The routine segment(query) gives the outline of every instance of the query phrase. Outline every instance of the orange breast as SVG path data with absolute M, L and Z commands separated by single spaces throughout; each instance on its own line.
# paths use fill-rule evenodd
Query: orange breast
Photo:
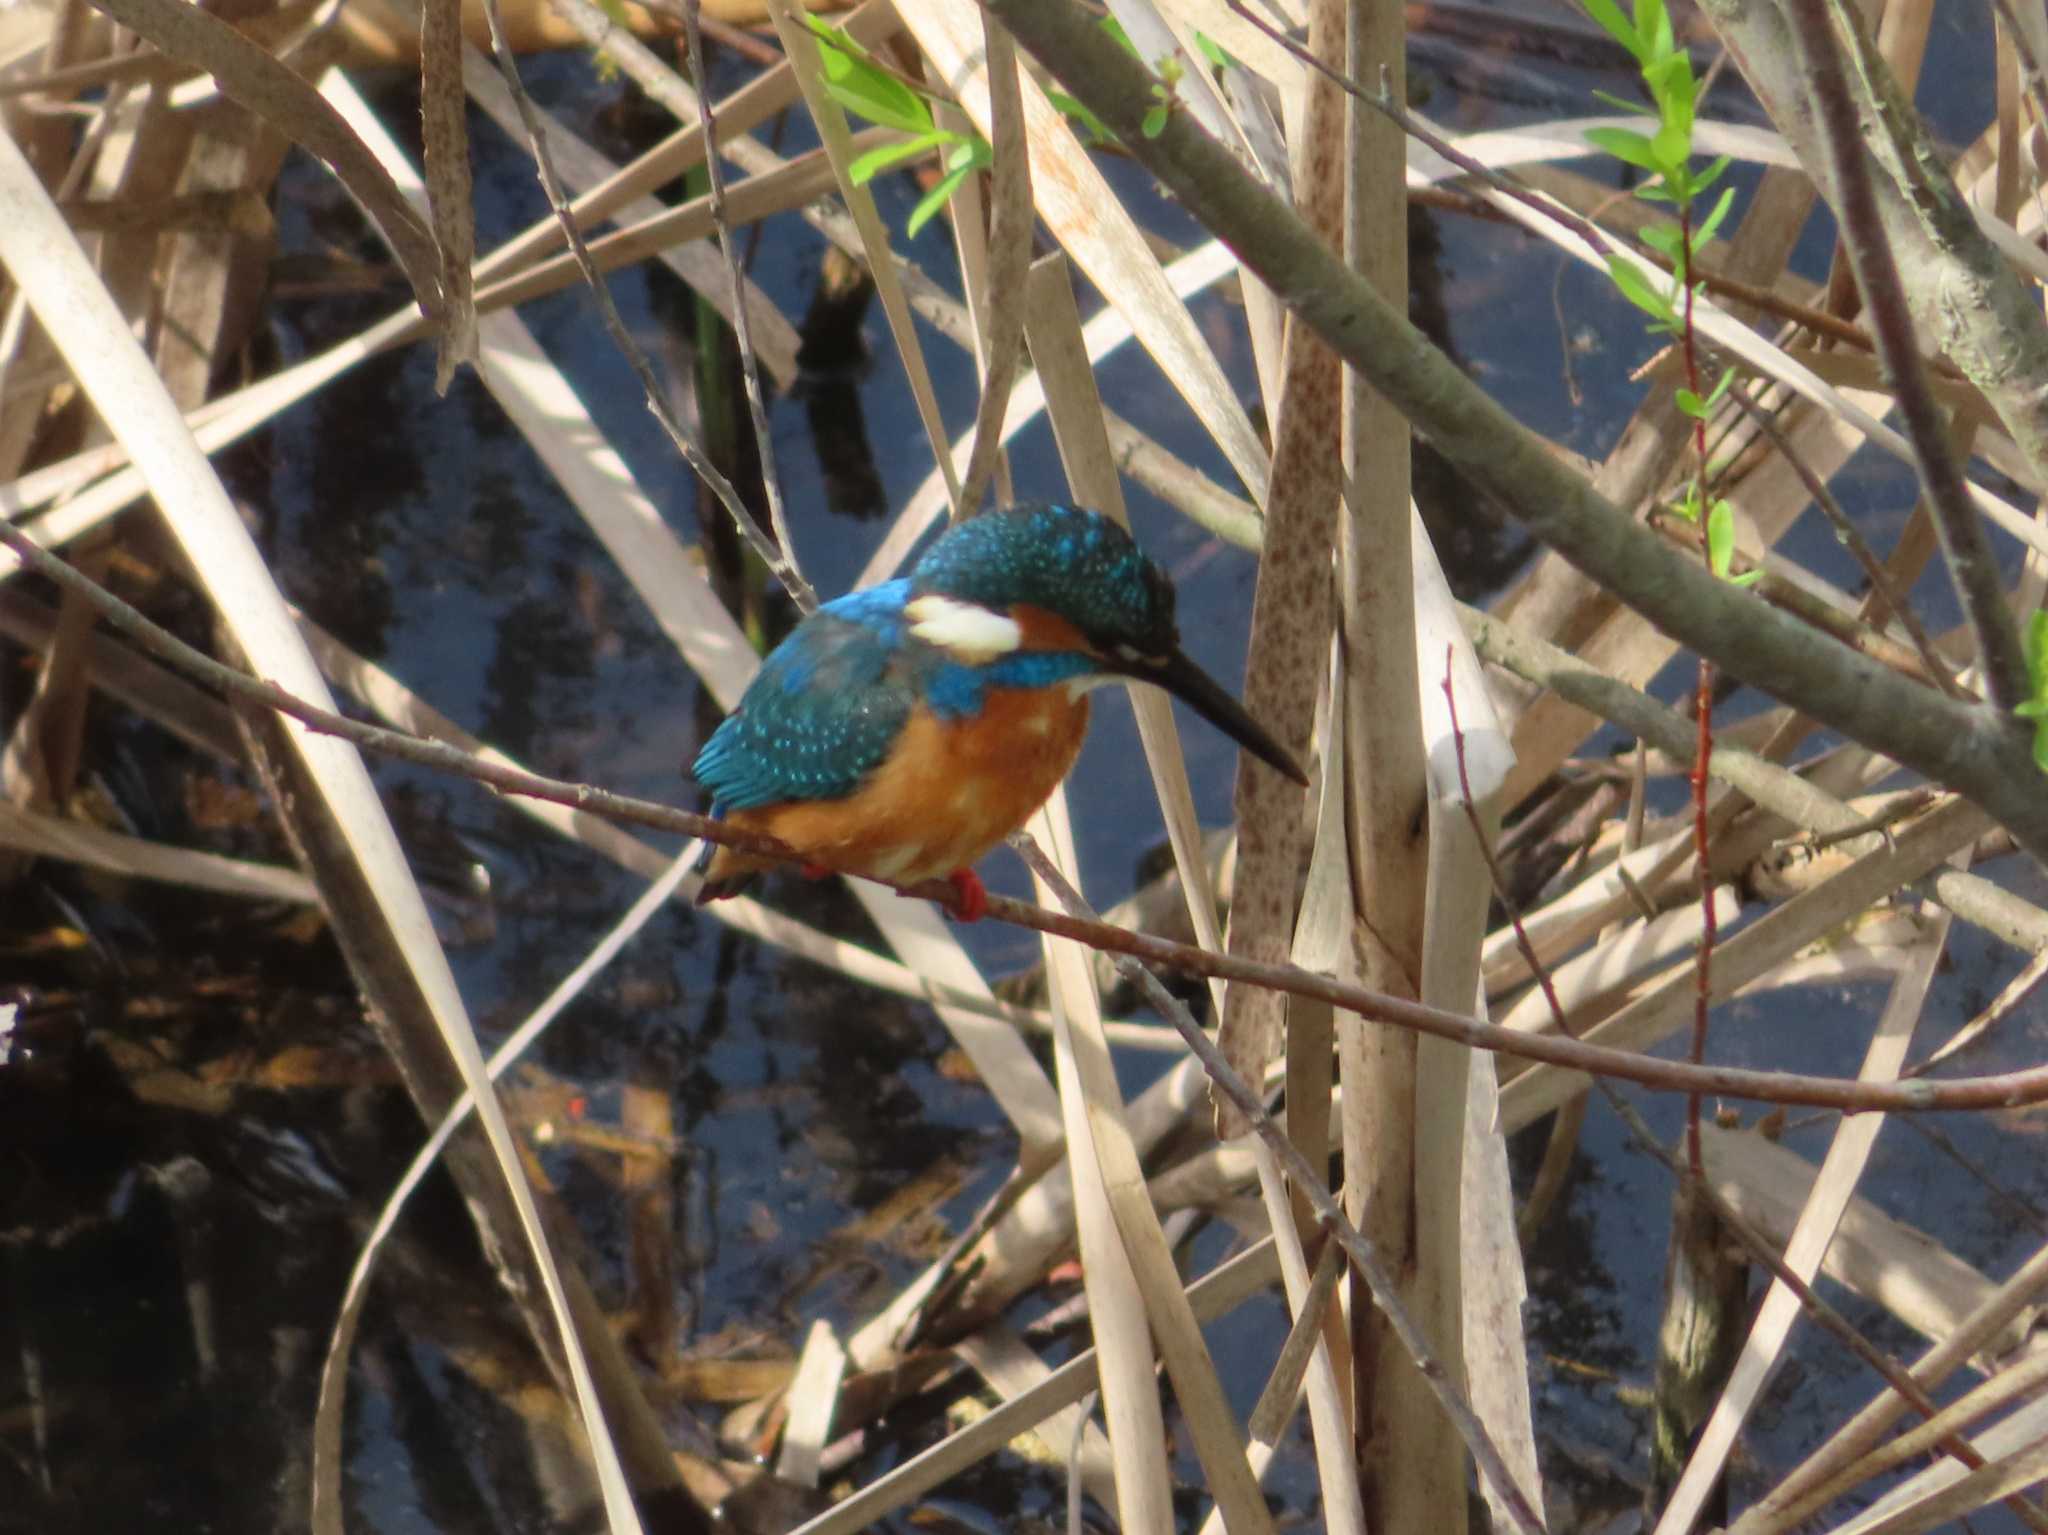
M 922 708 L 915 713 L 893 752 L 850 799 L 834 802 L 792 802 L 732 813 L 732 821 L 773 833 L 815 864 L 835 870 L 907 882 L 944 875 L 969 866 L 1027 820 L 1071 769 L 1087 729 L 1088 702 L 1057 687 L 1043 690 L 992 690 L 977 718 L 945 722 Z M 737 858 L 726 858 L 727 868 L 745 867 Z
M 732 823 L 770 832 L 822 868 L 904 882 L 939 877 L 970 866 L 1032 816 L 1070 771 L 1084 739 L 1089 714 L 1087 697 L 1057 686 L 1036 690 L 991 689 L 978 716 L 949 722 L 919 708 L 891 753 L 851 798 L 833 802 L 789 802 L 730 813 Z M 1021 629 L 1023 650 L 1085 650 L 1088 642 L 1071 624 L 1044 609 L 1019 604 L 1011 610 Z M 768 866 L 730 849 L 719 849 L 710 871 L 712 880 Z

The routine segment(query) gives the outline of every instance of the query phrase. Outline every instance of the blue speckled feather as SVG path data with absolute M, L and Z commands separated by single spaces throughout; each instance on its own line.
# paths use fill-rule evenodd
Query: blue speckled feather
M 1101 672 L 1099 657 L 1079 651 L 1024 651 L 969 665 L 911 634 L 902 610 L 913 595 L 938 594 L 1008 613 L 1018 606 L 1037 607 L 1065 618 L 1101 649 L 1163 655 L 1175 645 L 1173 590 L 1166 577 L 1115 524 L 1095 512 L 1056 504 L 1029 503 L 973 519 L 947 530 L 905 578 L 849 594 L 823 606 L 773 651 L 734 712 L 709 739 L 693 766 L 694 777 L 712 792 L 715 813 L 850 796 L 884 762 L 920 702 L 949 724 L 978 716 L 991 689 L 1044 689 Z
M 850 794 L 887 753 L 909 718 L 916 693 L 903 647 L 901 612 L 910 585 L 897 581 L 852 593 L 820 607 L 770 654 L 734 712 L 715 731 L 693 764 L 693 777 L 712 792 L 715 808 L 721 812 L 795 800 L 830 799 Z

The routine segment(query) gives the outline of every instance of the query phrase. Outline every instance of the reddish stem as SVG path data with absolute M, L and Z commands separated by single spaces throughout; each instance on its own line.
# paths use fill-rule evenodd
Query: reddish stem
M 1713 663 L 1702 657 L 1698 663 L 1695 697 L 1697 727 L 1695 759 L 1690 776 L 1693 803 L 1695 855 L 1703 931 L 1696 952 L 1695 1009 L 1689 1059 L 1696 1066 L 1704 1063 L 1710 1004 L 1712 953 L 1718 933 L 1709 855 L 1708 769 L 1713 743 L 1712 718 Z M 1688 387 L 1695 400 L 1703 400 L 1694 322 L 1695 296 L 1691 270 L 1693 243 L 1690 201 L 1680 201 L 1680 283 L 1683 296 L 1682 352 Z M 1693 417 L 1696 462 L 1694 504 L 1698 516 L 1701 549 L 1710 564 L 1706 421 L 1703 413 Z M 1700 1124 L 1703 1096 L 1695 1092 L 1688 1094 L 1685 1127 L 1687 1163 L 1694 1177 L 1703 1176 Z

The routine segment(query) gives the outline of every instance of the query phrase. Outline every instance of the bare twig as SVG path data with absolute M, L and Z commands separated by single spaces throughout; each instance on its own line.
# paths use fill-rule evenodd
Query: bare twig
M 1963 481 L 1962 471 L 1918 353 L 1913 325 L 1894 256 L 1882 223 L 1843 63 L 1828 21 L 1826 0 L 1797 0 L 1785 9 L 1829 154 L 1842 233 L 1870 321 L 1879 356 L 1914 448 L 1916 466 L 1962 608 L 1973 632 L 1989 698 L 1999 709 L 2010 710 L 2030 695 L 2027 667 L 1993 553 Z
M 1337 1201 L 1297 1147 L 1266 1110 L 1259 1094 L 1232 1068 L 1219 1047 L 1147 967 L 1126 954 L 1115 961 L 1120 974 L 1144 991 L 1149 1003 L 1176 1028 L 1215 1083 L 1231 1099 L 1281 1163 L 1290 1180 L 1314 1208 L 1319 1220 L 1358 1270 L 1417 1371 L 1423 1376 L 1496 1494 L 1524 1534 L 1545 1529 L 1540 1516 L 1531 1508 L 1485 1429 L 1401 1301 L 1393 1273 L 1383 1264 L 1374 1245 L 1345 1218 Z M 1088 903 L 1034 843 L 1019 847 L 1036 874 L 1052 889 L 1076 921 L 1099 922 Z
M 1346 983 L 1287 964 L 1262 964 L 999 897 L 990 897 L 987 916 L 1193 975 L 1262 986 L 1324 1002 L 1376 1021 L 1493 1052 L 1665 1091 L 1857 1111 L 1922 1112 L 2015 1107 L 2048 1100 L 2048 1066 L 2002 1074 L 1927 1082 L 1866 1083 L 1855 1079 L 1690 1065 L 1553 1036 L 1528 1034 Z M 477 781 L 502 792 L 558 803 L 616 821 L 705 839 L 785 862 L 801 862 L 798 854 L 772 837 L 678 808 L 505 767 L 420 737 L 355 721 L 308 704 L 276 684 L 223 665 L 179 640 L 39 546 L 13 525 L 0 519 L 0 541 L 40 574 L 83 595 L 102 615 L 158 658 L 241 702 L 270 708 L 362 748 Z M 947 880 L 890 887 L 953 909 L 958 895 Z
M 684 431 L 665 404 L 652 365 L 628 333 L 578 229 L 531 100 L 523 88 L 495 0 L 486 0 L 485 11 L 490 27 L 495 59 L 522 116 L 540 180 L 610 337 L 633 370 L 642 387 L 648 408 L 688 465 L 713 492 L 762 561 L 790 593 L 802 611 L 808 614 L 818 606 L 815 592 L 749 512 L 737 491 Z
M 680 7 L 692 75 L 698 83 L 699 117 L 703 125 L 706 150 L 704 161 L 712 220 L 729 270 L 733 297 L 733 329 L 755 436 L 761 481 L 773 532 L 792 573 L 797 571 L 795 549 L 787 519 L 745 298 L 746 278 L 725 208 L 724 174 L 717 146 L 717 126 L 707 77 L 700 21 L 700 0 L 683 0 Z
M 1751 1258 L 1783 1282 L 1811 1317 L 1867 1365 L 1924 1418 L 1932 1419 L 1940 1409 L 1904 1367 L 1874 1346 L 1794 1270 L 1774 1244 L 1733 1208 L 1705 1178 L 1698 1158 L 1696 1113 L 1687 1116 L 1687 1157 L 1676 1157 L 1654 1134 L 1647 1122 L 1608 1080 L 1596 1079 L 1594 1084 L 1637 1145 L 1703 1201 L 1720 1224 L 1745 1248 Z M 1535 975 L 1560 1033 L 1568 1032 L 1569 1025 L 1548 970 L 1534 949 L 1473 800 L 1455 694 L 1447 672 L 1443 687 L 1447 696 L 1462 804 L 1498 899 L 1513 926 L 1519 950 Z M 1973 1471 L 1984 1463 L 1981 1453 L 1953 1431 L 1938 1440 L 1938 1447 Z M 2017 1493 L 2005 1501 L 2031 1530 L 2048 1530 L 2048 1517 Z
M 1897 589 L 1882 563 L 1828 487 L 1777 424 L 1771 413 L 1739 386 L 1731 389 L 1729 395 L 1791 466 L 1814 501 L 1863 570 L 1873 589 L 1906 629 L 1931 679 L 1953 698 L 1965 699 L 1971 696 L 1955 679 L 1911 605 Z

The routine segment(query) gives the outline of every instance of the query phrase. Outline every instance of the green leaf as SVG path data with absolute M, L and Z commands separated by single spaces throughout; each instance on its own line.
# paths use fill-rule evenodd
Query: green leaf
M 974 136 L 959 136 L 959 143 L 944 157 L 948 172 L 985 170 L 993 167 L 993 148 L 987 141 L 974 134 Z
M 1047 97 L 1053 106 L 1077 125 L 1092 144 L 1109 144 L 1115 141 L 1114 136 L 1097 115 L 1078 99 L 1057 90 L 1047 90 Z
M 1660 121 L 1690 140 L 1694 119 L 1695 90 L 1689 57 L 1681 51 L 1657 59 L 1642 70 L 1645 83 L 1658 106 Z
M 1715 575 L 1724 580 L 1730 579 L 1730 568 L 1735 542 L 1735 521 L 1731 506 L 1726 500 L 1716 500 L 1710 508 L 1706 520 L 1706 534 L 1710 567 Z
M 1724 370 L 1704 403 L 1709 407 L 1717 405 L 1730 389 L 1735 375 L 1735 369 L 1731 366 Z
M 1735 188 L 1724 188 L 1723 193 L 1705 219 L 1701 221 L 1694 233 L 1695 248 L 1710 241 L 1732 207 Z
M 1703 193 L 1719 180 L 1730 164 L 1730 156 L 1723 155 L 1717 158 L 1702 171 L 1695 174 L 1692 179 L 1694 189 L 1696 193 Z
M 1165 102 L 1154 106 L 1147 111 L 1141 123 L 1141 135 L 1148 140 L 1156 139 L 1165 129 L 1170 113 L 1170 108 Z
M 972 166 L 950 170 L 914 207 L 906 223 L 906 237 L 914 239 L 923 227 L 943 208 L 954 192 L 971 172 Z
M 1666 122 L 1648 142 L 1654 168 L 1667 177 L 1673 184 L 1674 191 L 1684 196 L 1683 188 L 1687 180 L 1686 172 L 1691 150 L 1690 133 Z
M 1653 224 L 1645 227 L 1640 233 L 1641 241 L 1647 246 L 1675 262 L 1679 260 L 1683 244 L 1683 236 L 1678 226 L 1670 224 Z
M 1653 59 L 1661 59 L 1672 55 L 1675 50 L 1673 27 L 1668 10 L 1662 0 L 1636 0 L 1637 29 L 1648 45 Z
M 807 14 L 805 20 L 822 45 L 820 50 L 828 91 L 842 108 L 874 124 L 914 134 L 930 131 L 935 124 L 928 103 L 902 81 L 873 63 L 861 47 L 844 33 Z
M 902 162 L 919 157 L 929 151 L 960 139 L 960 135 L 950 130 L 934 129 L 913 139 L 872 149 L 855 158 L 848 166 L 848 174 L 855 185 L 865 185 L 876 176 Z
M 1743 574 L 1729 577 L 1729 583 L 1733 586 L 1746 589 L 1755 585 L 1762 577 L 1764 572 L 1760 570 L 1753 570 Z
M 1650 140 L 1642 134 L 1631 130 L 1611 127 L 1585 129 L 1584 137 L 1590 144 L 1613 157 L 1646 170 L 1655 172 L 1660 170 Z
M 2024 639 L 2025 654 L 2031 682 L 2037 699 L 2048 700 L 2048 610 L 2037 610 L 2031 615 Z
M 1223 71 L 1233 66 L 1236 62 L 1229 54 L 1205 34 L 1198 31 L 1195 34 L 1196 45 L 1214 70 Z
M 1585 10 L 1602 29 L 1641 63 L 1646 63 L 1650 56 L 1634 25 L 1624 16 L 1613 0 L 1582 0 Z
M 1627 100 L 1601 89 L 1596 89 L 1591 92 L 1595 99 L 1613 107 L 1627 115 L 1634 117 L 1643 115 L 1643 103 L 1639 100 Z
M 1656 319 L 1675 323 L 1676 314 L 1669 296 L 1653 287 L 1641 270 L 1617 254 L 1610 254 L 1606 260 L 1610 278 L 1624 298 Z
M 1685 414 L 1696 419 L 1705 420 L 1708 414 L 1708 404 L 1697 394 L 1688 388 L 1680 387 L 1675 390 L 1674 403 Z

